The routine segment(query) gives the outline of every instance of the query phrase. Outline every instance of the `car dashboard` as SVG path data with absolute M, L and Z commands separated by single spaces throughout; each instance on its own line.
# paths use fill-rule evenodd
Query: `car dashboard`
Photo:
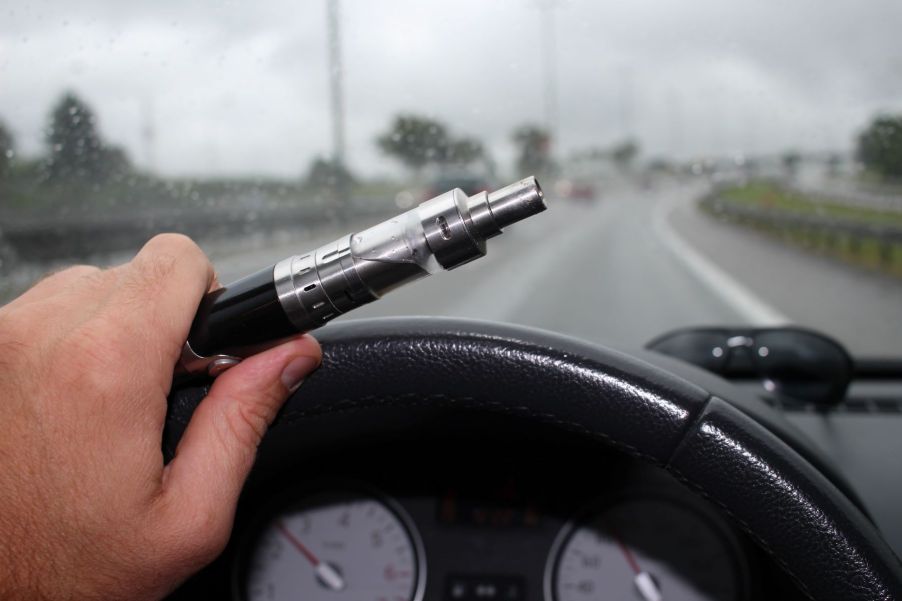
M 559 430 L 486 415 L 464 414 L 398 436 L 349 440 L 338 448 L 315 447 L 289 458 L 264 445 L 256 469 L 241 501 L 231 542 L 224 555 L 181 588 L 172 598 L 217 598 L 243 600 L 315 599 L 393 601 L 577 601 L 601 598 L 655 600 L 748 600 L 760 598 L 796 599 L 800 594 L 773 562 L 717 509 L 663 470 L 614 450 L 600 452 L 597 444 Z

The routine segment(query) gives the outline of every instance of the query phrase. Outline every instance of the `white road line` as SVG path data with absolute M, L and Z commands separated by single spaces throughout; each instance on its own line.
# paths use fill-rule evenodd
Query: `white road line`
M 708 288 L 753 325 L 760 326 L 773 326 L 791 323 L 790 318 L 768 304 L 722 269 L 693 248 L 676 233 L 667 221 L 669 216 L 679 202 L 675 199 L 668 202 L 660 202 L 655 206 L 652 218 L 652 227 L 659 238 L 678 260 L 699 280 Z

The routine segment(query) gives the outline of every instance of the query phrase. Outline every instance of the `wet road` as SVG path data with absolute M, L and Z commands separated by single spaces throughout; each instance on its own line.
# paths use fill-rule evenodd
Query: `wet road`
M 638 346 L 652 337 L 671 328 L 685 325 L 745 321 L 728 303 L 700 288 L 696 280 L 653 229 L 651 219 L 658 202 L 626 187 L 592 204 L 555 203 L 544 213 L 508 228 L 502 236 L 489 241 L 489 256 L 450 272 L 445 272 L 390 293 L 376 303 L 356 310 L 346 318 L 399 315 L 439 315 L 503 321 L 534 326 L 618 346 Z M 221 274 L 224 280 L 243 273 L 237 265 L 227 263 Z M 260 265 L 279 255 L 269 250 L 255 264 Z M 241 260 L 244 270 L 250 269 L 250 256 Z
M 605 191 L 595 204 L 550 201 L 549 211 L 509 228 L 501 237 L 489 241 L 488 257 L 403 288 L 340 319 L 402 315 L 431 315 L 496 320 L 543 328 L 626 349 L 637 348 L 657 335 L 674 328 L 693 325 L 797 323 L 835 334 L 856 353 L 902 355 L 902 283 L 879 275 L 863 273 L 776 243 L 753 233 L 709 220 L 694 209 L 693 201 L 702 193 L 701 187 L 667 183 L 646 191 L 626 184 Z M 328 242 L 341 232 L 335 231 L 298 245 L 281 245 L 215 261 L 225 282 L 314 244 Z
M 654 230 L 652 218 L 656 202 L 627 188 L 592 205 L 566 204 L 552 205 L 546 213 L 511 227 L 499 238 L 490 241 L 489 256 L 442 278 L 438 277 L 416 289 L 398 291 L 397 297 L 364 309 L 368 314 L 423 313 L 488 319 L 535 326 L 617 346 L 636 346 L 673 327 L 712 322 L 735 322 L 743 318 L 725 302 L 702 289 Z
M 489 241 L 489 256 L 450 272 L 442 273 L 397 291 L 340 319 L 403 315 L 436 315 L 502 321 L 538 327 L 629 350 L 668 330 L 691 325 L 797 323 L 834 335 L 858 355 L 902 356 L 902 281 L 847 267 L 734 226 L 715 222 L 695 209 L 693 202 L 705 192 L 701 186 L 662 181 L 652 189 L 642 189 L 626 183 L 602 188 L 602 197 L 592 204 L 549 201 L 549 211 L 509 228 L 501 237 Z M 212 258 L 223 282 L 233 281 L 279 259 L 333 240 L 346 232 L 372 225 L 368 221 L 296 238 L 288 235 L 202 245 Z M 8 285 L 7 296 L 24 287 L 47 268 L 36 266 Z M 130 253 L 98 261 L 116 263 L 129 259 Z

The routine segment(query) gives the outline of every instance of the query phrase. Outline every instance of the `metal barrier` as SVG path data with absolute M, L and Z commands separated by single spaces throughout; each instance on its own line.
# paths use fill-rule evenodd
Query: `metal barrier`
M 264 209 L 233 208 L 169 210 L 122 212 L 105 215 L 101 213 L 64 217 L 49 215 L 15 219 L 0 212 L 0 259 L 7 254 L 7 265 L 13 257 L 32 262 L 51 261 L 60 259 L 82 261 L 99 254 L 135 249 L 154 234 L 165 232 L 185 233 L 198 240 L 216 240 L 287 231 L 309 231 L 333 223 L 346 223 L 350 216 L 316 207 L 301 206 Z M 393 203 L 381 199 L 368 203 L 361 202 L 353 208 L 353 217 L 370 219 L 390 215 L 396 208 Z
M 888 266 L 893 263 L 895 248 L 902 245 L 902 227 L 898 226 L 847 220 L 820 215 L 805 214 L 783 210 L 747 206 L 737 202 L 725 200 L 715 194 L 704 199 L 700 203 L 703 209 L 718 217 L 768 231 L 788 239 L 798 239 L 807 244 L 827 250 L 838 250 L 845 242 L 845 250 L 854 255 L 860 254 L 865 244 L 872 243 L 876 245 L 881 263 Z

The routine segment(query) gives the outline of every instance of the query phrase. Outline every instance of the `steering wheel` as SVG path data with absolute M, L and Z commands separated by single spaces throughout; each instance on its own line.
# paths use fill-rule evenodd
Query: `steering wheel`
M 281 439 L 283 445 L 336 430 L 344 435 L 415 426 L 414 416 L 442 414 L 463 409 L 506 414 L 570 430 L 662 467 L 723 510 L 783 568 L 806 595 L 818 601 L 864 601 L 902 599 L 902 566 L 841 478 L 777 415 L 720 379 L 680 363 L 646 354 L 639 358 L 544 331 L 482 322 L 429 318 L 355 320 L 331 325 L 318 333 L 324 352 L 323 364 L 288 401 L 267 436 Z M 163 451 L 170 457 L 194 409 L 207 390 L 197 385 L 172 392 Z

